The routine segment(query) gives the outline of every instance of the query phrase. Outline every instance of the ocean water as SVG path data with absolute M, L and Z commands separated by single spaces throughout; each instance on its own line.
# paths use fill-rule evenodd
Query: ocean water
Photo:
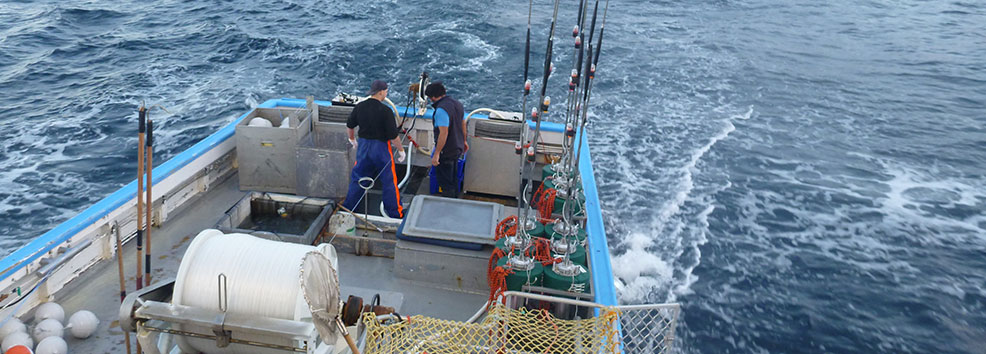
M 621 301 L 628 303 L 679 301 L 683 307 L 676 345 L 684 353 L 980 353 L 986 350 L 986 59 L 986 3 L 971 1 L 868 0 L 864 1 L 616 1 L 610 4 L 590 119 L 592 149 Z M 158 128 L 156 162 L 161 163 L 268 98 L 314 96 L 326 99 L 339 92 L 362 92 L 372 79 L 383 78 L 400 88 L 426 69 L 469 107 L 519 108 L 527 3 L 515 1 L 458 2 L 236 1 L 121 1 L 3 1 L 0 11 L 0 254 L 7 254 L 133 179 L 136 162 L 135 108 L 142 101 L 168 108 L 151 112 Z M 557 66 L 562 74 L 572 65 L 569 37 L 578 2 L 565 0 L 560 9 Z M 533 63 L 542 63 L 551 3 L 535 1 Z M 565 91 L 564 74 L 548 81 L 557 108 Z

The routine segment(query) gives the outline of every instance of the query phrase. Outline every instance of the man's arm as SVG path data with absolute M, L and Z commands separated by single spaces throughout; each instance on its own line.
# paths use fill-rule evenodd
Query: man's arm
M 432 158 L 432 166 L 438 166 L 439 162 L 440 155 L 444 147 L 447 140 L 448 134 L 448 126 L 438 126 L 439 131 L 439 135 Z
M 357 114 L 357 110 L 355 107 L 351 112 L 348 118 L 346 123 L 349 142 L 355 148 L 357 144 L 355 136 L 355 130 L 354 128 L 358 126 Z
M 462 125 L 463 141 L 464 147 L 464 151 L 461 153 L 465 154 L 468 151 L 469 147 L 467 139 L 468 135 L 467 130 L 467 122 L 464 117 L 461 121 Z
M 439 163 L 439 158 L 442 150 L 447 142 L 448 134 L 448 129 L 450 122 L 450 118 L 447 112 L 441 108 L 437 108 L 434 113 L 433 118 L 434 124 L 439 130 L 439 135 L 436 140 L 435 150 L 432 156 L 432 165 L 437 166 Z

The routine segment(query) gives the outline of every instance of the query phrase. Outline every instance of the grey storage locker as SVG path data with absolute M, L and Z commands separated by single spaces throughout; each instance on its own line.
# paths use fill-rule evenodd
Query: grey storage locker
M 311 131 L 311 122 L 309 110 L 299 108 L 256 108 L 241 122 L 235 128 L 240 189 L 246 191 L 259 191 L 285 193 L 295 193 L 297 181 L 297 146 Z M 252 127 L 247 125 L 255 116 L 267 119 L 273 123 L 274 127 Z M 279 127 L 282 121 L 291 116 L 288 129 Z

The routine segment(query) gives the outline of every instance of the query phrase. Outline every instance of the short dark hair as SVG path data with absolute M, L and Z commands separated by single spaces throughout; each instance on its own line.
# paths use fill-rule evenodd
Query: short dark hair
M 446 89 L 441 81 L 435 81 L 427 86 L 425 90 L 425 95 L 432 98 L 436 97 L 440 97 L 446 95 Z

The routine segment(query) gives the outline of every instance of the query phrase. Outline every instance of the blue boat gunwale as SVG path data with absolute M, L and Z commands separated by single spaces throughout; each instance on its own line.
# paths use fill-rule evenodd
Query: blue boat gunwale
M 136 178 L 106 197 L 28 243 L 0 260 L 0 280 L 4 280 L 16 272 L 67 241 L 72 237 L 110 213 L 136 197 Z M 612 268 L 591 161 L 588 142 L 586 136 L 581 136 L 587 152 L 580 157 L 580 168 L 586 200 L 587 218 L 587 232 L 591 250 L 590 265 L 592 272 L 595 302 L 610 306 L 617 305 Z M 207 152 L 234 136 L 236 125 L 246 118 L 250 110 L 207 137 L 153 169 L 153 177 L 152 184 L 156 185 Z M 267 100 L 256 108 L 304 107 L 306 101 L 302 99 L 283 98 Z M 550 122 L 542 122 L 541 129 L 554 132 L 561 132 L 565 129 L 562 124 Z M 481 119 L 488 119 L 488 115 L 476 114 L 472 118 Z M 314 101 L 320 105 L 331 105 L 330 101 Z M 535 123 L 529 122 L 532 128 Z M 426 118 L 431 116 L 426 112 Z

